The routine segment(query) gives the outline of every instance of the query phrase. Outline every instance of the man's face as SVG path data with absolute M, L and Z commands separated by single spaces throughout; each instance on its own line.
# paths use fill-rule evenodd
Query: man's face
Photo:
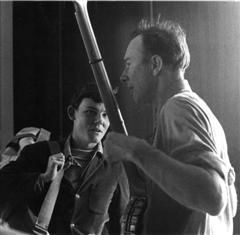
M 79 148 L 90 149 L 94 147 L 98 143 L 99 143 L 104 136 L 110 125 L 110 123 L 103 103 L 98 103 L 94 102 L 91 98 L 84 98 L 81 102 L 77 110 L 76 109 L 74 115 L 73 134 L 73 138 L 74 142 Z
M 151 96 L 153 92 L 151 89 L 151 75 L 150 64 L 146 59 L 143 46 L 142 37 L 140 35 L 132 39 L 127 48 L 124 58 L 125 63 L 125 67 L 120 79 L 121 81 L 125 82 L 129 90 L 132 92 L 133 98 L 137 103 L 143 102 L 147 102 L 151 101 Z

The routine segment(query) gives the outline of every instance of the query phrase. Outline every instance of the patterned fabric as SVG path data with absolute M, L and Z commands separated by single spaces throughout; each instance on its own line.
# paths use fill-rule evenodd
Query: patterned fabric
M 46 141 L 50 139 L 50 137 L 51 133 L 47 130 L 43 128 L 31 127 L 26 127 L 17 132 L 10 142 L 6 145 L 6 148 L 2 150 L 0 157 L 0 169 L 6 165 L 11 161 L 16 161 L 22 149 L 19 143 L 20 140 L 24 138 L 28 138 L 32 141 L 28 141 L 28 144 L 31 144 L 35 142 Z

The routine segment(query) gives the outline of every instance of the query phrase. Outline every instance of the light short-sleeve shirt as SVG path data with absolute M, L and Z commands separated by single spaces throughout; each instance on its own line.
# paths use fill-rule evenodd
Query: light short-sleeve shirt
M 228 194 L 228 202 L 226 207 L 218 216 L 212 216 L 206 213 L 202 213 L 193 210 L 188 217 L 185 225 L 181 228 L 183 234 L 206 235 L 220 235 L 218 234 L 231 235 L 233 232 L 233 218 L 235 211 L 233 203 L 231 199 L 232 194 L 231 187 L 234 187 L 235 174 L 229 160 L 226 139 L 222 126 L 208 106 L 197 94 L 192 91 L 187 81 L 185 80 L 179 82 L 171 94 L 167 98 L 165 103 L 157 115 L 156 120 L 156 128 L 154 140 L 154 146 L 164 152 L 171 157 L 182 162 L 196 166 L 208 170 L 214 170 L 225 180 Z M 174 214 L 179 212 L 174 211 L 174 207 L 170 206 L 170 214 L 172 213 L 173 225 L 174 227 Z

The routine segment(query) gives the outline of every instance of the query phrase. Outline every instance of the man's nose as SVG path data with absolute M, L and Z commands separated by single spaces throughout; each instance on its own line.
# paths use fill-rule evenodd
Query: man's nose
M 96 115 L 95 118 L 94 122 L 98 124 L 103 124 L 104 123 L 104 119 L 103 115 L 99 113 L 99 114 Z
M 120 76 L 120 80 L 121 82 L 125 82 L 129 79 L 128 78 L 126 71 L 124 70 Z

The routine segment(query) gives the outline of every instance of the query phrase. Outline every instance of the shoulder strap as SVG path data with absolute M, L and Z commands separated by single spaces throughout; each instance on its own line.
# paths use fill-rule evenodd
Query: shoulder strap
M 64 173 L 63 169 L 58 172 L 58 173 L 57 177 L 52 181 L 44 200 L 41 207 L 35 226 L 33 230 L 33 234 L 48 234 L 47 232 L 48 226 L 50 222 L 53 211 L 55 205 L 59 190 L 61 182 Z M 61 151 L 59 143 L 55 141 L 51 141 L 49 142 L 48 142 L 51 155 L 59 153 Z

